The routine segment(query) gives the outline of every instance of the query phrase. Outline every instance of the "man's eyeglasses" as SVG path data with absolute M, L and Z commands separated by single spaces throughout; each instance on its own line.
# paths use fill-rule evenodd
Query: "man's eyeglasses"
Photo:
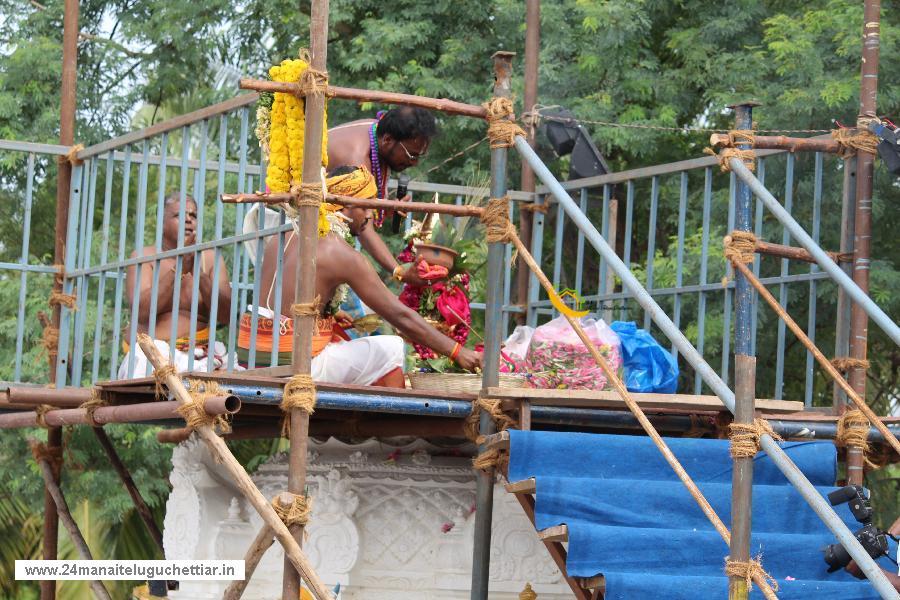
M 421 152 L 417 154 L 411 154 L 404 144 L 398 140 L 399 144 L 406 154 L 410 161 L 416 162 L 425 156 L 427 151 L 427 148 Z

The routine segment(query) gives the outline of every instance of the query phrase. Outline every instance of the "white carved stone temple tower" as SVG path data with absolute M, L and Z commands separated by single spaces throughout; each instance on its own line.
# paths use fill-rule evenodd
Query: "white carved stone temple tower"
M 442 600 L 469 598 L 474 516 L 475 480 L 469 457 L 457 446 L 440 448 L 421 439 L 395 446 L 375 439 L 351 445 L 332 438 L 325 443 L 310 439 L 308 478 L 313 507 L 304 549 L 328 586 L 341 585 L 341 600 Z M 262 523 L 200 442 L 193 438 L 178 446 L 173 454 L 172 489 L 167 505 L 164 529 L 166 559 L 241 559 Z M 571 593 L 514 497 L 498 485 L 495 491 L 491 560 L 491 599 L 515 599 L 528 581 L 542 600 L 569 598 Z M 266 553 L 243 597 L 255 600 L 280 599 L 283 553 L 277 543 Z M 253 479 L 264 495 L 271 498 L 287 487 L 287 456 L 278 454 L 257 469 Z M 185 581 L 170 598 L 195 600 L 220 598 L 228 582 Z

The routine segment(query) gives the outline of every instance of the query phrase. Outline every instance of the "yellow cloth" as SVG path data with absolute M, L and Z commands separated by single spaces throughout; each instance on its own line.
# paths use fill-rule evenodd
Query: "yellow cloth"
M 360 198 L 374 198 L 377 193 L 377 187 L 374 176 L 363 166 L 359 166 L 354 172 L 327 178 L 326 183 L 329 192 L 336 195 L 350 196 Z
M 205 327 L 195 333 L 195 347 L 203 347 L 209 344 L 209 328 Z M 190 347 L 190 338 L 186 336 L 175 339 L 175 349 L 182 351 L 187 351 Z M 125 354 L 129 354 L 130 346 L 127 341 L 123 340 L 122 343 L 122 348 Z
M 334 176 L 326 179 L 326 187 L 331 194 L 367 199 L 376 197 L 377 187 L 374 176 L 364 167 L 360 166 L 354 171 L 346 174 Z M 320 205 L 318 224 L 319 237 L 324 237 L 331 230 L 328 220 L 329 213 L 333 213 L 343 208 L 343 206 L 325 202 Z

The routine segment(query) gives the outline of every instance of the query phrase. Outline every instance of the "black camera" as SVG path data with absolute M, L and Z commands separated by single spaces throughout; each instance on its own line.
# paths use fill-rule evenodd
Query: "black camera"
M 900 176 L 900 130 L 891 123 L 883 121 L 874 121 L 868 125 L 868 129 L 878 138 L 877 150 L 881 158 L 884 162 L 890 173 Z
M 833 507 L 848 502 L 851 513 L 864 526 L 853 534 L 869 555 L 874 559 L 887 555 L 889 549 L 886 532 L 877 528 L 872 522 L 873 510 L 863 487 L 850 485 L 844 487 L 829 494 L 828 499 Z M 836 571 L 846 566 L 853 559 L 845 548 L 838 542 L 827 546 L 823 549 L 825 562 L 829 565 L 828 573 Z

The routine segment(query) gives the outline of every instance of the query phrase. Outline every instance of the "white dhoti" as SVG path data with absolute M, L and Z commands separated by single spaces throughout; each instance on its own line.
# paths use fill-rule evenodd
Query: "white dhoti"
M 338 383 L 362 385 L 370 385 L 388 373 L 398 368 L 402 369 L 404 364 L 404 342 L 400 337 L 392 335 L 377 335 L 364 337 L 348 341 L 330 343 L 316 356 L 312 359 L 311 374 L 314 381 L 325 383 Z
M 228 356 L 227 349 L 222 342 L 217 341 L 209 348 L 202 346 L 195 348 L 193 363 L 190 367 L 191 371 L 208 371 L 212 362 L 212 370 L 227 368 L 228 364 Z M 134 367 L 130 378 L 142 378 L 153 372 L 154 368 L 138 344 L 136 344 L 125 356 L 118 370 L 118 378 L 122 380 L 129 379 L 128 374 L 130 361 L 134 360 Z M 189 370 L 189 355 L 187 351 L 174 349 L 174 355 L 170 353 L 170 345 L 169 341 L 154 339 L 154 344 L 160 353 L 172 363 L 178 372 L 185 372 Z M 233 356 L 232 360 L 233 370 L 238 371 L 245 369 L 237 364 L 237 357 Z

